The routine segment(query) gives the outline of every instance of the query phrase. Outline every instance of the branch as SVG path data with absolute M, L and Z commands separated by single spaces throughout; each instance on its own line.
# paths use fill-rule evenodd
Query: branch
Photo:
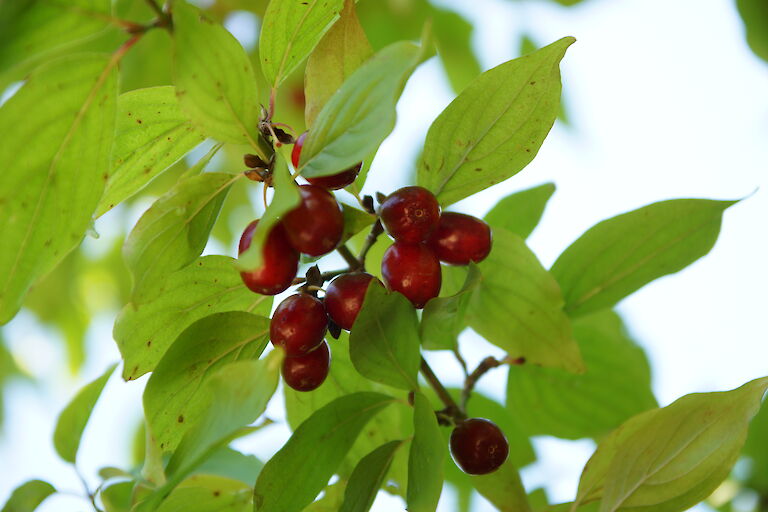
M 381 235 L 384 231 L 381 221 L 377 218 L 368 235 L 357 259 L 360 268 L 365 270 L 365 261 L 368 253 L 377 240 L 379 235 Z
M 342 256 L 349 266 L 349 271 L 353 271 L 359 268 L 360 265 L 358 260 L 353 254 L 347 246 L 343 244 L 337 248 L 337 252 Z
M 489 356 L 482 360 L 473 372 L 467 376 L 462 394 L 461 401 L 462 408 L 465 409 L 469 398 L 476 384 L 483 375 L 492 369 L 507 364 L 514 364 L 519 365 L 525 363 L 525 358 L 512 358 L 508 355 L 500 360 L 498 360 L 491 356 Z
M 432 370 L 426 360 L 422 356 L 420 369 L 422 374 L 441 400 L 446 406 L 445 410 L 438 412 L 438 417 L 444 419 L 447 417 L 455 423 L 456 422 L 466 419 L 466 415 L 444 387 Z

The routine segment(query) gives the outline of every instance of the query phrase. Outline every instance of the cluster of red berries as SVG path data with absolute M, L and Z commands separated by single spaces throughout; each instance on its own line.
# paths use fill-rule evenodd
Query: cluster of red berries
M 451 212 L 440 213 L 438 201 L 432 193 L 423 187 L 410 186 L 399 189 L 387 197 L 381 205 L 380 216 L 383 226 L 396 242 L 385 252 L 382 263 L 382 274 L 388 288 L 402 293 L 417 308 L 423 308 L 428 301 L 439 294 L 442 280 L 440 262 L 453 265 L 465 265 L 485 259 L 491 250 L 491 230 L 485 222 L 473 216 Z

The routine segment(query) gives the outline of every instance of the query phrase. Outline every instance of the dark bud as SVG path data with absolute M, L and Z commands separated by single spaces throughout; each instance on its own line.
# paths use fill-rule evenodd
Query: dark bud
M 334 339 L 338 339 L 342 331 L 341 327 L 332 320 L 329 320 L 328 327 L 328 332 Z
M 244 154 L 244 160 L 245 166 L 251 169 L 262 168 L 268 168 L 269 164 L 261 159 L 258 155 L 250 154 Z

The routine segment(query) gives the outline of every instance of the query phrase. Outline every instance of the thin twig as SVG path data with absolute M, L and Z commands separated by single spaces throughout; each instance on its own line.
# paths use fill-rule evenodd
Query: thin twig
M 382 225 L 380 219 L 377 219 L 367 237 L 357 259 L 359 267 L 365 271 L 365 263 L 367 255 L 370 250 L 384 230 Z
M 482 376 L 490 370 L 506 364 L 523 364 L 526 360 L 523 358 L 513 358 L 508 355 L 500 360 L 498 360 L 491 356 L 489 356 L 482 360 L 473 372 L 467 376 L 462 393 L 461 401 L 462 409 L 466 409 L 467 402 L 476 384 Z
M 425 359 L 422 356 L 420 370 L 426 380 L 436 393 L 440 399 L 446 406 L 445 411 L 440 411 L 438 415 L 444 417 L 448 417 L 455 422 L 465 419 L 466 415 L 444 387 Z
M 344 243 L 335 250 L 344 258 L 344 259 L 349 266 L 349 271 L 357 270 L 360 266 L 359 260 L 355 257 L 348 247 Z
M 82 484 L 86 494 L 93 507 L 96 512 L 103 512 L 97 505 L 95 499 L 95 493 L 91 492 L 88 484 L 83 475 L 75 465 L 74 470 Z
M 461 354 L 457 345 L 451 350 L 462 368 L 466 380 L 469 375 L 467 363 Z

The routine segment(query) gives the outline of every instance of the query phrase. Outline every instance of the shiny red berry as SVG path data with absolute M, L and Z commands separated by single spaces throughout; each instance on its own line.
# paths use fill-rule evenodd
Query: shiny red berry
M 507 459 L 509 448 L 507 440 L 499 427 L 489 420 L 477 418 L 473 418 L 461 422 L 452 432 L 450 438 L 450 445 L 451 453 L 455 462 L 464 472 L 474 475 L 480 475 L 490 473 L 499 468 Z
M 294 357 L 303 355 L 314 349 L 322 342 L 327 330 L 328 321 L 326 312 L 322 302 L 318 299 L 305 293 L 299 293 L 288 297 L 279 304 L 272 317 L 270 324 L 270 339 L 274 345 L 283 347 L 288 357 Z
M 330 190 L 337 190 L 346 187 L 354 182 L 362 167 L 362 162 L 340 173 L 328 176 L 306 178 L 309 183 Z M 296 169 L 299 166 L 300 156 L 307 133 L 303 132 L 296 140 L 292 151 L 291 158 L 293 164 Z
M 295 390 L 304 392 L 313 390 L 319 387 L 324 381 L 329 373 L 330 361 L 330 351 L 327 342 L 323 341 L 319 346 L 312 351 L 302 356 L 292 357 L 286 357 L 283 362 L 282 373 L 285 383 Z
M 427 301 L 437 296 L 441 286 L 441 269 L 439 261 L 433 251 L 424 244 L 410 244 L 397 241 L 385 251 L 382 262 L 382 275 L 388 288 L 402 293 L 417 308 L 423 308 Z
M 291 245 L 282 226 L 278 224 L 272 228 L 263 245 L 263 263 L 261 267 L 252 271 L 241 272 L 241 277 L 246 286 L 251 290 L 262 295 L 275 295 L 285 290 L 290 286 L 298 271 L 299 254 Z M 239 255 L 251 246 L 252 238 L 259 220 L 255 220 L 248 225 L 242 234 L 239 244 Z
M 344 220 L 342 211 L 338 203 L 332 194 L 323 188 L 312 185 L 301 185 L 299 189 L 301 196 L 301 204 L 295 209 L 286 214 L 282 222 L 291 245 L 300 252 L 312 256 L 321 256 L 331 251 L 337 246 L 341 239 L 344 227 Z
M 424 241 L 437 226 L 440 215 L 440 209 L 437 200 L 433 194 L 425 188 L 416 186 L 410 186 L 399 189 L 388 196 L 381 206 L 380 212 L 382 223 L 389 234 L 396 240 L 415 244 Z
M 466 265 L 472 262 L 479 262 L 486 258 L 491 251 L 492 239 L 490 227 L 482 220 L 472 216 L 453 212 L 443 212 L 437 227 L 429 237 L 428 244 L 442 262 L 455 265 Z
M 339 327 L 350 331 L 361 308 L 366 292 L 371 281 L 375 279 L 372 275 L 362 272 L 355 272 L 341 275 L 332 281 L 326 290 L 324 303 L 329 316 Z

